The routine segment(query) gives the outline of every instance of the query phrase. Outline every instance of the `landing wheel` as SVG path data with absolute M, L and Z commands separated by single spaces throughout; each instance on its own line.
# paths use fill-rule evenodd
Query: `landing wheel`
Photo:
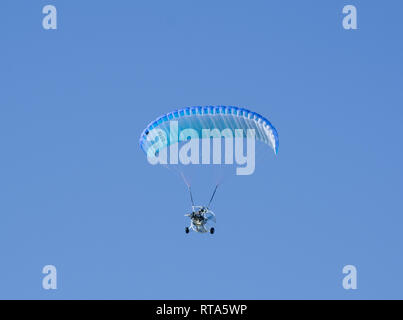
M 185 229 L 185 233 L 188 234 L 189 232 L 189 228 L 187 226 Z
M 210 233 L 213 234 L 214 234 L 215 230 L 213 226 L 211 229 L 210 227 Z

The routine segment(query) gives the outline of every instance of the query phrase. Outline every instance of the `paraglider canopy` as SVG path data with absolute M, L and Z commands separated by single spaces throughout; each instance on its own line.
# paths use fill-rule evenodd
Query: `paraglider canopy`
M 212 137 L 252 137 L 266 144 L 272 148 L 275 154 L 277 154 L 279 145 L 279 141 L 277 132 L 273 125 L 265 118 L 259 114 L 246 109 L 233 106 L 200 106 L 196 107 L 189 107 L 175 110 L 159 117 L 148 125 L 141 134 L 139 142 L 141 148 L 147 155 L 149 160 L 158 155 L 160 151 L 169 146 L 188 140 L 188 138 L 209 139 Z

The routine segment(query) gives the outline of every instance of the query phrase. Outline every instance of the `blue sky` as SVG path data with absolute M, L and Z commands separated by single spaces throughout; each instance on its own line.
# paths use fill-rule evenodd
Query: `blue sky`
M 1 49 L 0 58 L 0 299 L 370 299 L 403 298 L 402 175 L 403 78 L 401 1 L 247 1 L 20 1 L 2 0 L 0 4 Z M 139 135 L 151 120 L 176 108 L 191 105 L 235 105 L 247 107 L 269 118 L 279 132 L 280 146 L 277 157 L 267 152 L 259 157 L 255 174 L 247 177 L 233 177 L 219 189 L 214 204 L 217 220 L 216 235 L 184 234 L 187 222 L 183 216 L 189 209 L 189 199 L 184 185 L 179 178 L 164 168 L 151 166 L 138 146 Z M 42 287 L 42 267 L 48 264 L 56 265 L 58 273 L 58 289 L 46 291 Z M 358 272 L 358 289 L 346 291 L 342 286 L 342 267 L 348 264 L 356 265 Z M 54 4 L 58 11 L 58 30 L 42 29 L 42 6 Z M 345 4 L 355 4 L 358 12 L 358 30 L 344 30 L 342 9 Z M 193 173 L 202 183 L 194 186 L 196 199 L 207 200 L 213 186 L 208 185 L 202 170 Z

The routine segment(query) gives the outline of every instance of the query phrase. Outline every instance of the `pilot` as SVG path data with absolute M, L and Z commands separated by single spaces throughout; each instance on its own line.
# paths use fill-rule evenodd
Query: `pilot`
M 197 212 L 192 212 L 191 218 L 196 222 L 200 223 L 199 222 L 203 221 L 203 217 L 200 212 L 201 211 L 195 211 Z

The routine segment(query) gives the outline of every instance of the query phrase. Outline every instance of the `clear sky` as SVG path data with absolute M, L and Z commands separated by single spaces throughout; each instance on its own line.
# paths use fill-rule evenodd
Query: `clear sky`
M 403 5 L 401 1 L 209 1 L 111 1 L 1 0 L 0 10 L 0 298 L 71 299 L 334 299 L 403 298 L 402 184 L 403 64 L 402 57 Z M 188 194 L 182 181 L 167 169 L 150 165 L 138 145 L 138 138 L 147 124 L 160 115 L 176 108 L 192 105 L 234 105 L 247 107 L 267 117 L 279 131 L 280 145 L 278 156 L 268 153 L 259 157 L 255 173 L 247 177 L 233 177 L 218 190 L 213 208 L 217 216 L 216 235 L 184 234 L 188 222 L 183 215 L 189 210 Z M 55 264 L 58 274 L 58 290 L 42 290 L 42 267 Z M 358 273 L 358 289 L 346 291 L 342 286 L 342 267 L 349 264 L 356 266 Z M 42 25 L 42 7 L 47 4 L 55 5 L 58 11 L 57 30 L 43 30 Z M 342 9 L 347 3 L 357 6 L 358 30 L 344 30 Z M 206 189 L 194 184 L 196 202 L 207 200 L 213 184 Z M 193 170 L 202 181 L 203 170 Z

